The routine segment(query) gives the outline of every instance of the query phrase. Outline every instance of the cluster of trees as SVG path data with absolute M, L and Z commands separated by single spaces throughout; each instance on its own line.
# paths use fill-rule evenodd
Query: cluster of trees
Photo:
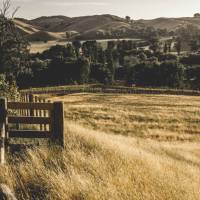
M 187 25 L 186 27 L 182 27 L 176 30 L 175 35 L 176 35 L 180 50 L 180 51 L 182 50 L 184 46 L 189 48 L 184 48 L 193 52 L 198 51 L 200 48 L 200 35 L 199 28 L 193 25 Z
M 106 84 L 111 84 L 116 80 L 123 80 L 127 82 L 127 84 L 134 84 L 138 86 L 166 87 L 179 88 L 188 87 L 186 88 L 196 87 L 198 81 L 200 82 L 199 77 L 194 72 L 193 64 L 198 64 L 198 60 L 200 57 L 198 54 L 193 54 L 183 57 L 172 54 L 165 50 L 165 44 L 161 50 L 161 48 L 157 48 L 154 40 L 150 43 L 150 49 L 146 50 L 142 49 L 137 42 L 131 40 L 113 41 L 109 41 L 105 50 L 97 41 L 87 41 L 82 43 L 76 40 L 72 44 L 68 44 L 65 46 L 57 45 L 50 48 L 42 53 L 35 54 L 31 56 L 30 70 L 27 70 L 28 73 L 18 77 L 18 84 L 22 87 L 71 84 L 93 83 L 98 82 Z
M 107 84 L 111 84 L 114 79 L 114 72 L 113 55 L 110 50 L 104 50 L 100 47 L 96 41 L 88 41 L 82 44 L 78 41 L 74 41 L 73 44 L 68 44 L 65 46 L 58 45 L 54 46 L 40 54 L 39 53 L 31 56 L 30 69 L 24 74 L 20 74 L 23 76 L 18 76 L 17 81 L 20 87 L 40 86 L 49 85 L 74 84 L 79 84 L 91 82 L 99 82 Z
M 183 65 L 177 62 L 171 61 L 167 61 L 160 63 L 155 63 L 157 62 L 152 63 L 146 62 L 140 63 L 130 68 L 127 74 L 128 78 L 127 79 L 129 83 L 138 85 L 142 86 L 163 87 L 178 88 L 182 88 L 184 85 L 184 69 Z
M 200 18 L 200 13 L 195 13 L 194 16 L 194 18 Z
M 127 29 L 125 33 L 123 33 L 124 35 L 124 37 L 137 38 L 141 38 L 147 40 L 153 37 L 163 37 L 170 36 L 170 33 L 165 29 L 156 29 L 153 27 L 148 27 L 144 26 L 141 24 L 137 25 L 138 22 L 136 22 L 136 24 L 131 25 L 133 26 L 132 29 Z M 118 33 L 119 35 L 118 31 L 115 31 L 114 34 Z

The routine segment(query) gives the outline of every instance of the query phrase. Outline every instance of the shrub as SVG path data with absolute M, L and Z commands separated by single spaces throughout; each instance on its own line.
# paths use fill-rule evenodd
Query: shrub
M 8 81 L 6 80 L 6 76 L 2 74 L 0 74 L 0 96 L 5 97 L 9 98 L 7 99 L 17 100 L 19 97 L 18 89 L 16 85 L 15 81 Z

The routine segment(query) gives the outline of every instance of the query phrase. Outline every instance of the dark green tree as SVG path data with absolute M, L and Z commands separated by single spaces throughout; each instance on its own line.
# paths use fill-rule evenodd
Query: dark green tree
M 89 79 L 90 71 L 90 63 L 88 59 L 84 57 L 82 57 L 78 59 L 76 63 L 76 68 L 79 70 L 77 70 L 79 73 L 79 79 L 77 81 L 82 84 L 84 83 L 88 83 Z
M 131 17 L 130 16 L 126 16 L 125 18 L 128 23 L 132 22 L 131 21 Z
M 166 54 L 167 53 L 169 48 L 168 47 L 167 41 L 166 43 L 165 41 L 163 52 Z
M 0 73 L 5 73 L 7 77 L 11 77 L 16 78 L 20 72 L 21 73 L 24 70 L 29 66 L 29 55 L 28 44 L 26 40 L 23 37 L 17 30 L 14 23 L 13 19 L 6 16 L 9 10 L 10 6 L 10 1 L 6 1 L 3 5 L 0 15 Z
M 198 51 L 199 47 L 198 41 L 196 40 L 191 40 L 190 43 L 191 51 Z
M 80 56 L 80 50 L 81 46 L 82 46 L 80 41 L 78 40 L 74 40 L 72 43 L 75 49 L 75 51 L 77 58 Z
M 155 37 L 153 38 L 152 38 L 149 40 L 150 44 L 150 48 L 149 46 L 150 50 L 151 50 L 155 53 L 159 52 L 161 48 L 161 44 L 160 43 L 159 38 Z
M 175 48 L 178 54 L 179 55 L 180 55 L 182 46 L 182 42 L 180 38 L 177 38 L 175 44 Z

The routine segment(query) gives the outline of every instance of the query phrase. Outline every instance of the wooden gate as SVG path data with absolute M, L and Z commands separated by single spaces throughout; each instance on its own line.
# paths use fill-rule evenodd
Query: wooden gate
M 1 156 L 0 159 L 2 164 L 5 163 L 5 150 L 9 145 L 9 138 L 47 138 L 52 143 L 64 147 L 64 110 L 62 102 L 46 103 L 36 102 L 38 103 L 32 102 L 7 102 L 6 98 L 1 98 L 0 101 L 0 146 L 1 150 L 0 152 Z M 21 124 L 31 125 L 35 125 L 34 130 L 25 130 Z M 14 124 L 16 126 L 10 126 Z

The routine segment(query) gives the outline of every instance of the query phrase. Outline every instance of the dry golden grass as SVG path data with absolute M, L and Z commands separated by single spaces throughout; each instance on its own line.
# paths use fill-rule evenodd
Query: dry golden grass
M 200 106 L 199 97 L 183 96 L 152 95 L 138 95 L 94 94 L 75 94 L 67 96 L 53 98 L 53 100 L 62 100 L 65 104 L 65 115 L 66 119 L 76 122 L 90 128 L 108 133 L 122 134 L 128 136 L 139 136 L 147 138 L 154 138 L 160 140 L 181 140 L 200 141 Z
M 66 45 L 67 43 L 67 41 L 60 41 L 54 40 L 56 41 L 41 42 L 32 42 L 30 46 L 30 52 L 33 53 L 39 53 L 37 52 L 41 53 L 46 50 L 47 50 L 51 47 L 55 45 Z M 58 34 L 59 36 L 59 33 Z
M 19 199 L 81 200 L 97 200 L 101 199 L 110 200 L 167 200 L 171 199 L 176 200 L 196 200 L 200 199 L 200 145 L 197 134 L 195 136 L 190 130 L 198 130 L 199 105 L 197 97 L 156 96 L 146 95 L 112 95 L 90 94 L 78 94 L 52 98 L 54 100 L 65 100 L 65 108 L 66 122 L 65 120 L 66 148 L 62 152 L 58 149 L 43 149 L 29 150 L 25 156 L 19 161 L 13 160 L 8 166 L 0 167 L 0 182 L 7 183 L 16 193 Z M 170 117 L 176 125 L 178 132 L 169 121 Z M 156 140 L 151 139 L 156 129 Z M 177 135 L 176 136 L 167 138 L 168 133 Z M 135 116 L 136 123 L 133 118 L 129 116 Z M 181 137 L 184 141 L 178 141 Z M 154 116 L 157 121 L 152 120 Z

